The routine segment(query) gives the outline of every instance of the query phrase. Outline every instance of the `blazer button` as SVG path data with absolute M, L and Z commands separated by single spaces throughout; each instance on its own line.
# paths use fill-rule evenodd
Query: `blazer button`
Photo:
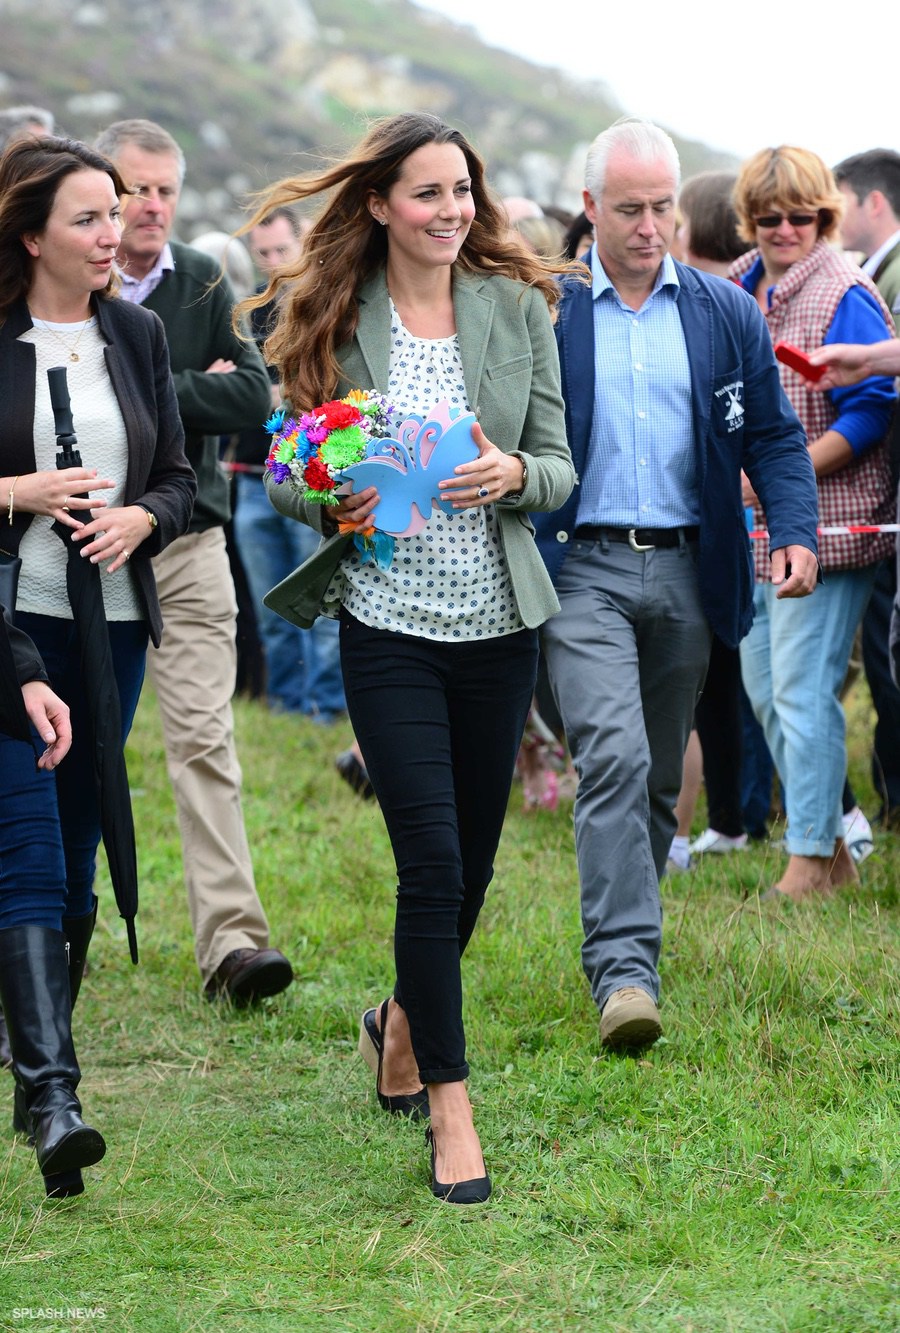
M 564 531 L 559 531 L 556 535 L 556 540 L 561 543 L 564 543 L 568 541 L 568 533 Z

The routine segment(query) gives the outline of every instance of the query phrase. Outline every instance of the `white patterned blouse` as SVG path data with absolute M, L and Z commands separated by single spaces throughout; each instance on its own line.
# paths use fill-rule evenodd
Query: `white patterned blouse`
M 342 603 L 355 618 L 371 626 L 447 642 L 504 636 L 522 628 L 501 543 L 498 525 L 492 505 L 446 514 L 436 509 L 426 527 L 414 536 L 396 539 L 392 568 L 380 571 L 372 562 L 364 564 L 354 549 L 341 562 L 322 601 L 324 614 L 336 616 Z M 440 339 L 420 339 L 407 331 L 391 301 L 391 354 L 387 398 L 406 414 L 422 415 L 442 399 L 468 410 L 458 335 Z

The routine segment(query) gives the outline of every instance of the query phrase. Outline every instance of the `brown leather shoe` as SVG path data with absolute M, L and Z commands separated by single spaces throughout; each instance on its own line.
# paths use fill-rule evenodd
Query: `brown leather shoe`
M 608 999 L 601 1014 L 600 1035 L 602 1045 L 615 1049 L 633 1049 L 649 1046 L 662 1035 L 662 1026 L 658 1009 L 652 997 L 639 987 L 626 987 L 614 992 Z
M 236 1005 L 249 1005 L 266 996 L 272 996 L 286 989 L 293 979 L 293 971 L 290 963 L 280 951 L 274 948 L 259 949 L 239 948 L 227 954 L 205 986 L 204 993 L 208 999 L 226 998 Z

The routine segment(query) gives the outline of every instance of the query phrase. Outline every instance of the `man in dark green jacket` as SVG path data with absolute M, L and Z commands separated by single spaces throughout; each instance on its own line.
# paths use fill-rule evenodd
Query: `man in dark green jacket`
M 218 462 L 218 436 L 263 422 L 269 414 L 270 392 L 267 372 L 255 345 L 238 340 L 231 328 L 233 293 L 212 259 L 170 239 L 184 172 L 184 157 L 176 141 L 160 126 L 142 119 L 116 122 L 99 136 L 95 147 L 114 161 L 132 194 L 124 205 L 124 232 L 117 256 L 123 273 L 122 297 L 154 309 L 165 326 L 188 457 L 197 474 L 198 488 L 190 529 L 153 561 L 165 627 L 163 644 L 148 655 L 148 667 L 160 704 L 168 763 L 180 820 L 185 877 L 199 967 L 208 997 L 223 995 L 242 1003 L 282 991 L 292 980 L 292 968 L 283 954 L 269 946 L 268 924 L 256 891 L 241 807 L 241 774 L 234 746 L 231 700 L 236 677 L 236 603 L 222 529 L 229 516 L 228 486 Z

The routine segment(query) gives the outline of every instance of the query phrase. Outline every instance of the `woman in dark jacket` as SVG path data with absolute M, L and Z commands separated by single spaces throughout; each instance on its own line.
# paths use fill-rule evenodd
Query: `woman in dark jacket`
M 149 310 L 114 300 L 114 256 L 120 240 L 119 200 L 126 190 L 110 162 L 77 141 L 48 138 L 15 143 L 0 159 L 0 545 L 22 561 L 14 619 L 38 647 L 53 688 L 70 706 L 75 740 L 68 760 L 55 781 L 65 867 L 62 884 L 35 876 L 29 891 L 0 890 L 0 974 L 9 975 L 7 950 L 18 945 L 10 934 L 29 926 L 27 957 L 17 952 L 15 994 L 2 993 L 17 1084 L 16 1129 L 36 1132 L 37 1089 L 20 1053 L 38 1013 L 36 997 L 50 985 L 48 968 L 65 967 L 67 953 L 49 949 L 47 933 L 66 933 L 70 996 L 77 995 L 96 912 L 93 885 L 100 824 L 92 738 L 77 627 L 68 599 L 66 573 L 69 546 L 56 532 L 70 528 L 82 556 L 101 567 L 103 601 L 122 720 L 122 744 L 129 731 L 142 683 L 148 637 L 158 642 L 162 626 L 150 558 L 188 527 L 196 482 L 183 450 L 183 436 L 162 324 Z M 46 371 L 65 365 L 75 427 L 87 466 L 56 469 L 56 434 Z
M 40 883 L 61 898 L 65 888 L 64 856 L 53 788 L 53 771 L 70 749 L 72 737 L 69 708 L 49 687 L 45 670 L 33 643 L 21 630 L 7 623 L 7 608 L 0 606 L 0 913 L 1 960 L 0 995 L 11 1017 L 27 1007 L 32 1018 L 22 1025 L 11 1019 L 18 1077 L 27 1090 L 30 1119 L 38 1159 L 49 1196 L 62 1197 L 81 1191 L 80 1169 L 101 1159 L 106 1150 L 102 1135 L 84 1123 L 75 1090 L 80 1079 L 71 1034 L 71 1004 L 65 954 L 66 944 L 62 931 L 29 922 L 8 927 L 6 923 L 29 898 L 31 883 Z M 43 752 L 36 755 L 35 742 L 45 745 Z M 38 974 L 43 985 L 33 984 Z

